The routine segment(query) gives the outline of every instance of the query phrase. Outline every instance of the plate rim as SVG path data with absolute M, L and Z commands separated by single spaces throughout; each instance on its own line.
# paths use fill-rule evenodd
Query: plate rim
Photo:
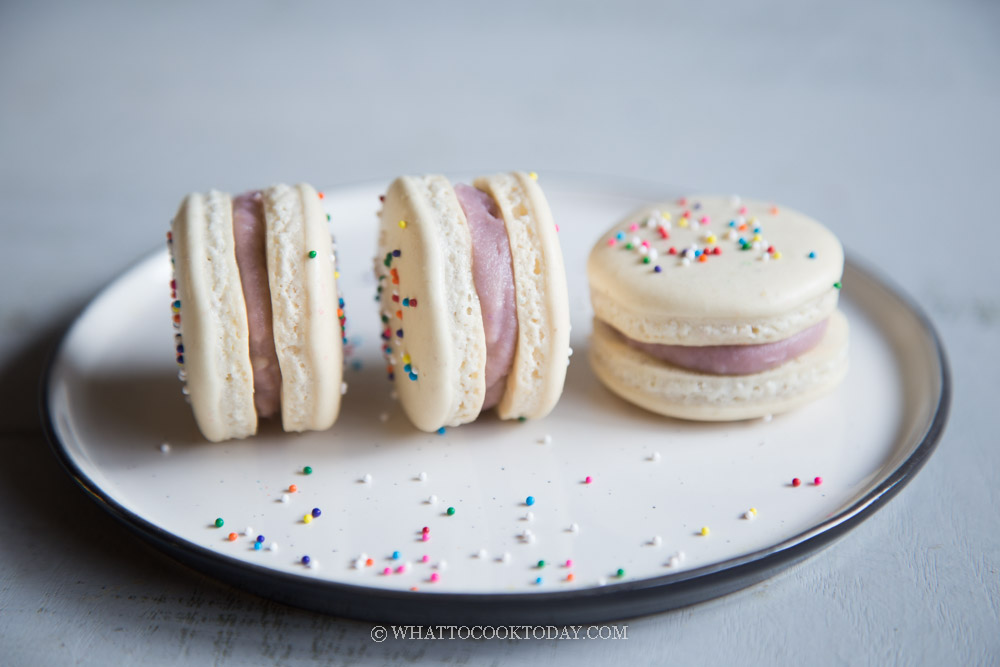
M 100 288 L 76 314 L 51 349 L 39 383 L 38 406 L 44 435 L 62 468 L 94 502 L 133 532 L 178 562 L 253 594 L 306 609 L 374 622 L 448 623 L 452 622 L 589 623 L 622 619 L 670 610 L 711 599 L 745 588 L 823 549 L 874 514 L 914 478 L 938 446 L 949 417 L 953 390 L 949 361 L 940 336 L 925 311 L 892 280 L 845 252 L 845 274 L 848 267 L 884 289 L 915 317 L 932 345 L 940 376 L 940 388 L 931 420 L 914 449 L 885 479 L 844 510 L 774 545 L 697 568 L 635 580 L 558 592 L 471 593 L 394 590 L 319 579 L 276 570 L 228 556 L 185 540 L 131 511 L 106 492 L 79 467 L 60 438 L 49 399 L 56 372 L 72 334 L 87 311 L 129 275 L 162 251 L 147 253 Z M 362 182 L 331 187 L 327 192 L 372 186 L 375 182 Z M 672 187 L 639 180 L 631 185 L 636 190 Z M 557 174 L 561 181 L 590 180 L 593 175 Z

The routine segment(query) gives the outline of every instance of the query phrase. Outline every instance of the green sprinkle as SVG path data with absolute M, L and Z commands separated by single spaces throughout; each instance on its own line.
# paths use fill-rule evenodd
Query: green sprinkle
M 225 521 L 221 518 L 217 518 L 215 521 L 215 526 L 219 528 L 223 527 Z
M 625 247 L 626 250 L 632 250 L 634 247 L 632 243 L 630 242 L 628 243 L 626 243 L 624 247 Z
M 621 568 L 619 568 L 616 573 L 618 578 L 620 578 L 625 576 L 625 570 Z
M 517 419 L 518 422 L 524 422 L 526 421 L 526 417 L 524 416 L 519 416 Z
M 838 290 L 842 288 L 842 283 L 838 281 L 833 284 L 833 287 Z
M 315 258 L 317 255 L 317 251 L 313 250 L 310 250 L 308 254 L 309 258 Z
M 543 568 L 545 565 L 546 564 L 544 560 L 539 560 L 537 564 L 538 569 L 539 568 Z
M 330 214 L 326 214 L 326 218 L 328 222 L 331 221 L 331 216 Z
M 452 516 L 454 515 L 456 511 L 454 507 L 449 507 L 446 512 L 448 516 Z
M 649 256 L 647 255 L 648 256 L 644 256 L 642 261 L 643 261 L 644 264 L 649 264 L 651 260 Z
M 313 471 L 312 467 L 310 466 L 305 466 L 303 469 L 303 473 L 306 475 L 311 475 Z

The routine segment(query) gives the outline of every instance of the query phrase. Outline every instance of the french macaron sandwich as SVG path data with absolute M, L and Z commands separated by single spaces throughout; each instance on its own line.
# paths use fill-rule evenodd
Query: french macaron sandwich
M 704 196 L 654 204 L 638 210 L 603 234 L 590 252 L 587 269 L 595 323 L 588 357 L 597 376 L 612 392 L 645 409 L 668 416 L 692 420 L 721 421 L 755 418 L 786 412 L 832 391 L 847 373 L 848 324 L 837 306 L 844 264 L 843 246 L 822 224 L 794 210 L 734 197 Z
M 536 175 L 515 172 L 476 178 L 471 185 L 453 184 L 442 175 L 404 176 L 394 180 L 385 194 L 380 219 L 376 273 L 387 370 L 406 415 L 417 428 L 429 432 L 474 421 L 484 411 L 494 408 L 500 419 L 537 419 L 549 414 L 562 394 L 569 354 L 569 318 L 566 276 L 556 226 Z
M 336 420 L 341 400 L 343 347 L 343 303 L 338 297 L 334 250 L 320 194 L 309 185 L 280 185 L 235 196 L 216 191 L 187 195 L 174 218 L 167 238 L 174 269 L 172 289 L 176 353 L 182 380 L 198 426 L 205 438 L 214 442 L 251 436 L 257 432 L 258 420 L 280 416 L 284 431 L 327 430 Z

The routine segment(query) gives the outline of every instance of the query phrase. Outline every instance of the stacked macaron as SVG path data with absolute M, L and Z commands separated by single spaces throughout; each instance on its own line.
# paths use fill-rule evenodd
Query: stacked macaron
M 404 411 L 418 429 L 433 431 L 475 420 L 481 412 L 495 407 L 500 419 L 541 418 L 552 410 L 562 392 L 569 353 L 569 322 L 566 277 L 556 229 L 547 201 L 533 174 L 517 172 L 475 179 L 473 186 L 453 185 L 442 175 L 397 178 L 388 188 L 381 213 L 376 268 L 383 333 L 383 351 Z
M 319 194 L 307 184 L 293 186 L 279 185 L 235 197 L 216 191 L 187 195 L 175 216 L 168 239 L 174 268 L 172 287 L 175 335 L 180 373 L 200 431 L 212 442 L 256 434 L 258 419 L 280 416 L 285 431 L 324 430 L 335 422 L 339 409 L 342 382 L 343 304 L 337 293 L 333 248 Z
M 833 390 L 847 370 L 847 322 L 837 307 L 844 257 L 840 241 L 818 222 L 792 210 L 738 198 L 707 196 L 650 205 L 632 214 L 601 237 L 588 258 L 588 275 L 595 318 L 589 358 L 598 377 L 614 392 L 639 406 L 665 415 L 696 420 L 737 420 L 784 412 Z

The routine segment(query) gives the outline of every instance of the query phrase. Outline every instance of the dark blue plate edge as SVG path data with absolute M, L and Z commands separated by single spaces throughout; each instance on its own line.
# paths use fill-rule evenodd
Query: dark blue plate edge
M 950 411 L 952 390 L 950 369 L 942 341 L 927 315 L 904 291 L 869 267 L 862 267 L 852 257 L 850 267 L 886 289 L 915 315 L 934 344 L 940 371 L 941 389 L 933 419 L 917 447 L 884 481 L 850 507 L 809 530 L 771 547 L 702 568 L 636 581 L 614 582 L 602 587 L 552 593 L 466 594 L 387 590 L 331 582 L 279 572 L 231 558 L 179 538 L 136 515 L 107 495 L 77 467 L 59 440 L 47 399 L 57 359 L 78 317 L 65 329 L 47 360 L 40 385 L 39 408 L 44 434 L 60 465 L 97 504 L 148 543 L 180 563 L 236 587 L 265 598 L 306 609 L 370 622 L 427 625 L 475 625 L 479 624 L 568 625 L 605 622 L 653 614 L 702 602 L 754 585 L 820 551 L 871 516 L 913 479 L 934 451 L 944 431 Z M 118 276 L 98 292 L 97 297 L 118 280 Z

